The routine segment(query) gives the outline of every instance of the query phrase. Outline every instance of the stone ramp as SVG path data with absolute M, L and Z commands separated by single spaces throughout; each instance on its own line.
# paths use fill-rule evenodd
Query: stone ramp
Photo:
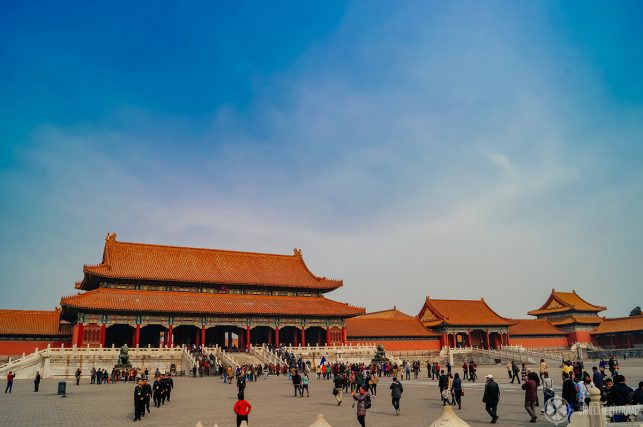
M 266 363 L 255 356 L 249 353 L 245 353 L 239 352 L 241 353 L 228 353 L 228 357 L 234 360 L 239 365 L 263 365 Z

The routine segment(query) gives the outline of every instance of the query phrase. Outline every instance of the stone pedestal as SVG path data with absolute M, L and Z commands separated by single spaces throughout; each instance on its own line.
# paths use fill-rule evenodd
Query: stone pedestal
M 332 427 L 325 419 L 322 414 L 319 414 L 315 420 L 309 427 Z
M 443 411 L 440 417 L 433 422 L 429 427 L 467 427 L 470 425 L 459 418 L 453 409 L 452 405 L 443 406 Z

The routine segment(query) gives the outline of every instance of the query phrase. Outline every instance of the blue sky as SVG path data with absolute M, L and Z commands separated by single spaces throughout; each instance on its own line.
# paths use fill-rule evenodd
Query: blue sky
M 542 304 L 551 289 L 575 290 L 594 303 L 608 306 L 608 316 L 625 315 L 640 302 L 643 271 L 643 78 L 643 6 L 638 2 L 293 2 L 234 2 L 91 3 L 83 2 L 4 2 L 0 7 L 0 233 L 0 297 L 3 308 L 53 308 L 82 276 L 82 265 L 99 262 L 106 232 L 118 232 L 119 240 L 283 253 L 300 246 L 311 269 L 317 274 L 345 279 L 345 287 L 328 296 L 376 310 L 394 305 L 415 315 L 426 295 L 438 298 L 483 298 L 502 315 L 518 317 Z

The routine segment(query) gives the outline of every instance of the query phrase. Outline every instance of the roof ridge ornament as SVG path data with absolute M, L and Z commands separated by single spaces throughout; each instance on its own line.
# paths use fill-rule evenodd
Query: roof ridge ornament
M 303 256 L 302 251 L 300 248 L 294 248 L 294 255 L 300 257 L 302 257 Z

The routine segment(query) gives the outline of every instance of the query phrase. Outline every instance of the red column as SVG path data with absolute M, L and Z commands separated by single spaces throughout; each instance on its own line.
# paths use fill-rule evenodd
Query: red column
M 136 324 L 135 334 L 134 339 L 134 347 L 138 347 L 140 342 L 140 324 Z
M 77 347 L 81 347 L 83 343 L 84 331 L 84 327 L 83 323 L 78 323 L 78 329 L 77 344 L 76 342 Z
M 245 345 L 246 349 L 250 350 L 250 327 L 249 324 L 246 328 L 246 340 Z
M 199 327 L 196 327 L 195 330 L 195 336 L 194 341 L 195 345 L 199 346 L 200 344 L 200 331 Z
M 301 331 L 301 343 L 302 347 L 306 346 L 305 328 L 305 327 L 302 326 Z
M 275 346 L 278 347 L 279 347 L 280 343 L 279 342 L 279 328 L 277 325 L 275 328 Z
M 206 343 L 206 329 L 205 325 L 202 325 L 201 330 L 201 345 L 205 347 Z
M 472 347 L 472 341 L 471 332 L 469 331 L 467 332 L 468 336 L 468 342 L 469 340 L 468 345 L 470 347 Z
M 347 345 L 346 328 L 344 325 L 342 328 L 342 343 L 343 345 Z
M 490 349 L 491 348 L 490 335 L 488 331 L 486 332 L 487 344 L 487 349 Z
M 326 328 L 326 345 L 331 345 L 331 338 L 330 327 Z
M 168 347 L 172 347 L 173 336 L 172 335 L 172 326 L 171 323 L 168 327 L 167 340 L 166 344 Z
M 105 347 L 106 332 L 106 326 L 103 322 L 103 324 L 101 324 L 100 333 L 100 345 L 103 347 Z
M 506 345 L 509 346 L 510 344 L 509 337 L 509 333 L 507 333 L 506 336 Z

